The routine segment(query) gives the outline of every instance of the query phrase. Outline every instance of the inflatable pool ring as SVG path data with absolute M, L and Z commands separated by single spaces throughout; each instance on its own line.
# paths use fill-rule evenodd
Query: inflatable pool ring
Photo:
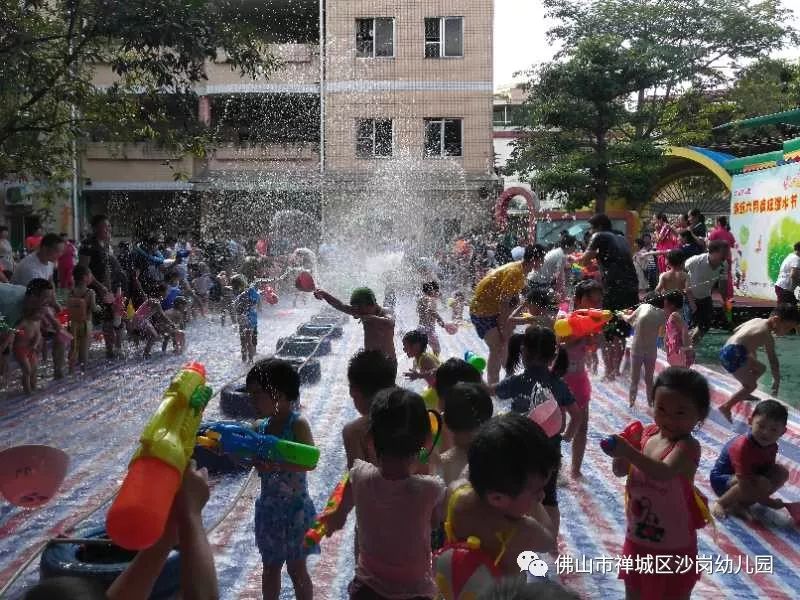
M 335 314 L 331 314 L 329 315 L 317 315 L 308 320 L 308 324 L 317 325 L 331 325 L 329 326 L 343 325 L 346 321 L 345 317 Z
M 99 544 L 59 543 L 57 539 L 49 544 L 42 553 L 40 561 L 40 579 L 46 579 L 64 576 L 79 577 L 98 581 L 106 590 L 128 566 L 136 553 L 119 548 L 111 543 Z M 172 550 L 168 556 L 163 569 L 155 583 L 149 599 L 159 599 L 173 598 L 180 588 L 180 557 L 177 550 Z M 77 532 L 74 537 L 88 539 L 103 539 L 108 537 L 103 527 L 96 527 Z
M 223 387 L 220 393 L 220 408 L 223 414 L 229 417 L 244 419 L 253 419 L 257 418 L 255 411 L 250 399 L 250 395 L 246 392 L 244 383 L 232 383 Z
M 341 325 L 307 323 L 299 326 L 296 333 L 300 336 L 320 337 L 341 338 L 343 334 L 343 329 Z
M 293 365 L 300 377 L 301 384 L 311 384 L 319 382 L 321 378 L 321 365 L 318 359 L 313 358 L 305 359 L 298 357 L 277 355 L 276 357 L 285 360 Z
M 198 444 L 195 447 L 192 457 L 196 462 L 198 468 L 206 468 L 209 473 L 216 474 L 239 473 L 246 472 L 252 467 L 252 462 L 242 458 L 235 460 L 228 455 L 224 454 L 220 454 Z M 239 421 L 210 421 L 208 422 L 203 422 L 198 429 L 198 436 L 203 435 L 207 431 L 208 427 L 216 423 L 232 423 L 239 424 Z
M 331 350 L 331 340 L 327 338 L 323 338 L 295 335 L 285 338 L 279 338 L 276 344 L 276 353 L 282 355 L 295 356 L 303 358 L 313 356 L 324 356 L 330 354 Z

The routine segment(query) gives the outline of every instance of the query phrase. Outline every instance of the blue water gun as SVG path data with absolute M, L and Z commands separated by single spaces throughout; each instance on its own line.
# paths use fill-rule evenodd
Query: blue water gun
M 316 468 L 320 453 L 317 447 L 290 441 L 267 434 L 259 434 L 246 426 L 233 423 L 216 423 L 209 426 L 197 439 L 197 444 L 223 454 L 232 454 L 245 458 L 256 459 L 267 462 L 281 462 L 293 464 L 308 470 Z

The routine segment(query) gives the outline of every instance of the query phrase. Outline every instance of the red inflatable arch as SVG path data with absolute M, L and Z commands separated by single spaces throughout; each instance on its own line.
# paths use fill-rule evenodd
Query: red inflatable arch
M 507 227 L 508 217 L 507 213 L 508 205 L 511 199 L 517 196 L 525 198 L 529 211 L 529 216 L 528 237 L 529 241 L 534 239 L 535 216 L 538 209 L 538 202 L 534 194 L 525 188 L 519 187 L 512 187 L 505 190 L 498 198 L 495 208 L 495 221 L 500 229 L 503 230 Z

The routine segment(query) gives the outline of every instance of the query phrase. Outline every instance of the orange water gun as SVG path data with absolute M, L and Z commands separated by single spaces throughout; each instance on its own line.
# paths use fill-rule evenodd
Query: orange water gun
M 596 334 L 601 332 L 606 323 L 610 321 L 613 316 L 613 312 L 609 310 L 591 309 L 577 309 L 564 318 L 556 320 L 554 327 L 554 331 L 558 337 L 562 338 L 571 336 L 582 337 Z
M 309 548 L 318 545 L 325 536 L 328 530 L 327 523 L 331 515 L 337 511 L 342 503 L 345 491 L 349 481 L 349 473 L 347 473 L 336 486 L 330 496 L 322 512 L 316 518 L 311 528 L 308 529 L 304 538 L 304 547 Z
M 157 410 L 146 425 L 140 438 L 140 445 L 132 460 L 122 485 L 107 515 L 106 530 L 114 543 L 127 550 L 141 550 L 152 546 L 163 534 L 175 495 L 180 487 L 184 473 L 194 450 L 197 433 L 204 410 L 212 394 L 211 388 L 205 385 L 206 375 L 204 365 L 193 361 L 183 367 L 169 385 Z

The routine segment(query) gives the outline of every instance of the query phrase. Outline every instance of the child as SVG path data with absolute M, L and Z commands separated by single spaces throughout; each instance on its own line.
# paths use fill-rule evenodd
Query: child
M 420 450 L 428 444 L 430 439 L 429 418 L 422 398 L 413 392 L 396 387 L 382 390 L 376 394 L 370 410 L 369 433 L 377 459 L 377 466 L 357 459 L 350 471 L 350 482 L 345 491 L 345 497 L 350 497 L 356 508 L 359 552 L 355 575 L 348 588 L 350 598 L 356 600 L 377 600 L 386 598 L 431 599 L 437 594 L 431 570 L 431 522 L 439 516 L 446 489 L 438 477 L 413 474 L 419 463 Z M 341 527 L 342 522 L 331 522 L 332 531 Z
M 483 385 L 476 383 L 456 383 L 448 392 L 444 402 L 444 423 L 452 434 L 453 447 L 441 454 L 439 461 L 439 472 L 444 481 L 448 486 L 455 481 L 466 477 L 463 473 L 468 463 L 468 451 L 471 443 L 481 425 L 492 417 L 493 409 L 491 398 Z
M 522 551 L 549 552 L 555 548 L 556 535 L 546 513 L 542 512 L 541 503 L 547 483 L 558 469 L 560 458 L 557 448 L 553 446 L 539 427 L 528 418 L 512 412 L 492 418 L 479 429 L 469 448 L 468 460 L 469 480 L 453 484 L 447 506 L 445 528 L 448 544 L 473 537 L 480 539 L 480 550 L 493 560 L 504 575 L 519 575 L 518 556 Z
M 285 563 L 294 587 L 295 597 L 299 600 L 310 600 L 313 596 L 312 584 L 306 565 L 308 554 L 319 553 L 319 547 L 305 548 L 303 544 L 305 533 L 315 520 L 316 512 L 308 493 L 306 471 L 285 463 L 260 463 L 255 464 L 261 479 L 261 493 L 255 504 L 255 535 L 263 566 L 262 589 L 263 597 L 268 600 L 277 600 L 280 594 L 282 565 Z M 292 408 L 299 398 L 300 379 L 298 374 L 288 361 L 269 357 L 258 362 L 247 373 L 246 386 L 257 415 L 262 418 L 254 424 L 257 432 L 308 445 L 314 444 L 308 421 Z
M 667 251 L 666 258 L 667 270 L 661 273 L 655 292 L 662 294 L 674 290 L 682 292 L 686 287 L 687 274 L 684 268 L 686 257 L 680 250 L 675 249 Z
M 233 308 L 239 328 L 242 362 L 253 362 L 256 354 L 257 346 L 258 322 L 257 307 L 260 301 L 260 294 L 254 286 L 248 287 L 247 280 L 244 275 L 238 274 L 231 279 L 232 288 L 236 296 L 233 302 Z
M 681 314 L 684 303 L 684 297 L 681 292 L 673 290 L 663 296 L 663 302 L 664 312 L 667 318 L 666 322 L 664 342 L 668 363 L 672 366 L 690 367 L 694 360 L 694 351 L 686 322 Z
M 74 267 L 72 274 L 74 285 L 68 296 L 66 304 L 70 320 L 69 329 L 73 339 L 69 357 L 69 370 L 71 374 L 74 370 L 77 361 L 81 367 L 84 372 L 87 366 L 89 346 L 92 340 L 92 316 L 97 309 L 95 301 L 95 292 L 89 286 L 93 279 L 88 267 L 79 264 Z
M 694 479 L 700 460 L 700 443 L 691 435 L 694 428 L 707 417 L 710 407 L 710 393 L 708 383 L 700 373 L 681 367 L 669 367 L 659 374 L 654 384 L 654 424 L 645 427 L 640 444 L 633 446 L 618 435 L 612 451 L 614 475 L 627 476 L 626 497 L 627 531 L 622 553 L 636 564 L 643 560 L 655 561 L 655 556 L 670 556 L 668 563 L 662 572 L 637 569 L 623 570 L 619 577 L 625 581 L 626 598 L 689 598 L 699 576 L 694 570 L 679 569 L 679 565 L 697 556 L 697 529 L 706 523 L 700 516 L 694 488 Z
M 379 350 L 396 361 L 396 353 L 394 345 L 394 334 L 395 320 L 392 314 L 378 305 L 373 290 L 364 287 L 356 289 L 352 292 L 349 305 L 345 304 L 324 290 L 318 289 L 314 291 L 315 298 L 325 301 L 336 309 L 352 316 L 361 321 L 364 329 L 364 348 L 368 350 Z
M 208 304 L 211 288 L 213 285 L 213 281 L 210 275 L 210 271 L 208 266 L 205 262 L 198 265 L 199 273 L 192 281 L 192 288 L 199 299 L 201 314 L 206 317 L 208 309 Z
M 642 369 L 644 370 L 647 404 L 652 407 L 653 378 L 657 356 L 657 340 L 666 324 L 666 318 L 665 311 L 658 307 L 658 301 L 654 295 L 646 297 L 644 303 L 638 306 L 634 312 L 627 316 L 623 317 L 634 329 L 631 347 L 631 379 L 629 391 L 629 407 L 633 408 L 636 401 Z
M 757 350 L 763 346 L 769 361 L 773 379 L 772 390 L 773 396 L 778 393 L 781 378 L 779 361 L 775 352 L 775 344 L 774 335 L 785 335 L 800 325 L 800 313 L 795 305 L 779 303 L 768 319 L 755 318 L 737 327 L 720 352 L 720 360 L 723 367 L 738 380 L 742 387 L 726 402 L 719 409 L 728 421 L 732 422 L 732 410 L 735 405 L 746 399 L 756 390 L 758 379 L 766 372 L 766 367 L 757 360 Z
M 563 379 L 573 396 L 582 418 L 576 430 L 572 441 L 571 474 L 573 478 L 581 478 L 581 468 L 584 456 L 588 430 L 588 411 L 592 388 L 591 383 L 587 370 L 587 362 L 594 356 L 596 370 L 596 353 L 592 352 L 590 348 L 595 347 L 597 336 L 582 336 L 575 338 L 571 337 L 565 338 L 562 345 L 567 354 L 569 365 Z M 583 280 L 576 285 L 574 295 L 574 309 L 587 309 L 601 307 L 603 290 L 601 285 L 593 280 Z
M 377 464 L 373 449 L 369 445 L 367 438 L 369 422 L 368 418 L 371 404 L 376 393 L 383 389 L 394 387 L 396 378 L 397 364 L 380 351 L 374 350 L 360 350 L 350 360 L 347 373 L 350 395 L 360 416 L 346 424 L 342 431 L 343 444 L 345 449 L 348 470 L 352 467 L 356 459 Z
M 422 284 L 422 296 L 417 303 L 417 312 L 419 319 L 419 329 L 427 335 L 427 341 L 434 355 L 438 356 L 441 350 L 439 341 L 436 332 L 436 324 L 444 328 L 446 324 L 439 314 L 437 308 L 437 302 L 440 295 L 439 283 L 435 281 L 430 281 Z
M 13 354 L 20 366 L 22 386 L 25 394 L 29 394 L 37 389 L 38 370 L 40 347 L 42 343 L 41 325 L 42 313 L 44 304 L 42 298 L 45 294 L 45 290 L 32 289 L 29 284 L 25 297 L 22 318 L 16 327 L 17 331 L 13 343 Z
M 413 359 L 413 368 L 404 374 L 407 379 L 412 381 L 423 378 L 429 386 L 421 394 L 428 409 L 440 410 L 438 397 L 435 390 L 435 373 L 441 363 L 436 355 L 427 351 L 428 337 L 424 331 L 418 330 L 411 330 L 404 335 L 402 341 L 404 351 L 409 358 Z
M 785 504 L 780 500 L 770 497 L 785 484 L 789 475 L 786 468 L 775 462 L 778 449 L 777 441 L 786 431 L 788 409 L 777 401 L 770 399 L 758 403 L 748 421 L 751 430 L 745 435 L 738 436 L 726 444 L 710 473 L 711 487 L 719 498 L 711 511 L 717 518 L 725 518 L 729 513 L 748 518 L 750 506 L 756 502 L 774 508 L 781 508 Z
M 525 329 L 524 334 L 514 334 L 509 344 L 509 356 L 506 368 L 507 373 L 513 374 L 521 356 L 525 371 L 519 375 L 511 375 L 493 387 L 493 391 L 499 399 L 512 399 L 511 409 L 516 412 L 527 415 L 551 395 L 561 408 L 562 412 L 570 415 L 569 424 L 563 434 L 564 441 L 571 442 L 581 421 L 583 414 L 577 405 L 574 397 L 560 377 L 566 369 L 567 356 L 565 351 L 557 346 L 555 334 L 552 330 L 533 325 Z M 542 503 L 552 522 L 556 536 L 559 529 L 560 515 L 556 487 L 558 472 L 556 468 L 544 488 L 545 496 Z M 549 440 L 555 451 L 560 451 L 562 436 L 560 432 Z
M 463 314 L 466 302 L 464 292 L 458 291 L 454 293 L 451 305 L 451 320 L 456 323 L 460 323 L 464 321 Z

